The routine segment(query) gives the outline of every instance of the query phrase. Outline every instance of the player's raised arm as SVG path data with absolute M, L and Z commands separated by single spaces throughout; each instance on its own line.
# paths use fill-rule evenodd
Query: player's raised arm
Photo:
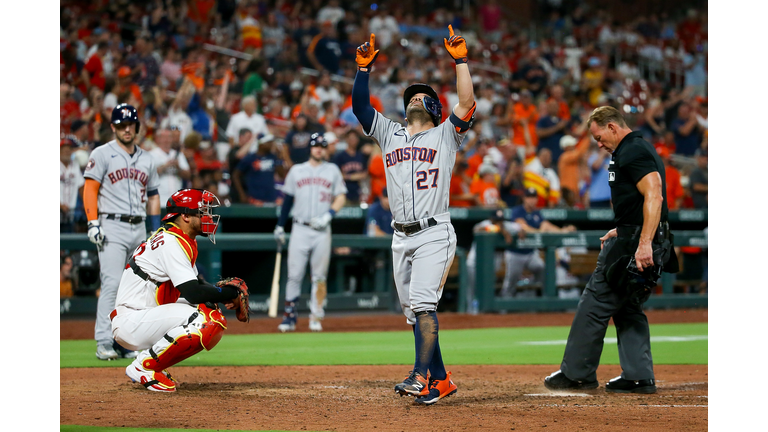
M 465 39 L 459 35 L 455 35 L 452 26 L 449 24 L 450 38 L 444 40 L 445 47 L 454 59 L 456 64 L 457 84 L 457 93 L 459 100 L 458 104 L 454 107 L 453 112 L 458 118 L 464 121 L 469 122 L 474 111 L 475 103 L 473 85 L 467 62 L 468 62 L 468 52 Z
M 352 93 L 352 102 L 353 112 L 362 126 L 366 133 L 370 133 L 375 115 L 375 110 L 371 105 L 370 101 L 369 82 L 370 70 L 380 51 L 375 49 L 375 36 L 372 32 L 370 36 L 370 41 L 363 44 L 357 48 L 356 59 L 358 66 L 358 71 L 355 77 Z

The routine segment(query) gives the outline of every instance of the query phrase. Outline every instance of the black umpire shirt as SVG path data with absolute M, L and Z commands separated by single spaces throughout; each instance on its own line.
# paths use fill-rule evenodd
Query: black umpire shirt
M 642 226 L 644 198 L 636 185 L 646 175 L 653 172 L 658 172 L 661 178 L 663 199 L 660 222 L 668 221 L 668 212 L 665 173 L 665 169 L 662 161 L 652 145 L 643 139 L 640 132 L 632 132 L 623 138 L 614 152 L 609 167 L 609 183 L 611 190 L 611 197 L 617 226 L 628 225 Z

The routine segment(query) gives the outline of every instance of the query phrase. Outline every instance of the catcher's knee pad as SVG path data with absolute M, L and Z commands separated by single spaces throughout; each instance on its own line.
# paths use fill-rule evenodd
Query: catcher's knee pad
M 157 371 L 161 371 L 180 362 L 196 354 L 204 349 L 210 350 L 220 341 L 227 324 L 226 319 L 218 308 L 213 309 L 201 303 L 197 310 L 190 318 L 187 324 L 171 329 L 157 342 L 148 350 L 149 355 L 141 361 L 144 368 Z

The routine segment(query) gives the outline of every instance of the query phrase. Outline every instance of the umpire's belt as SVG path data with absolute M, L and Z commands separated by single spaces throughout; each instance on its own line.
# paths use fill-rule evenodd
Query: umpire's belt
M 142 279 L 150 282 L 158 286 L 161 284 L 161 283 L 153 279 L 137 265 L 133 257 L 131 257 L 127 264 L 126 268 L 130 267 L 135 274 Z
M 144 218 L 141 216 L 134 216 L 115 214 L 103 214 L 107 220 L 116 220 L 132 224 L 138 224 L 144 222 Z
M 414 234 L 428 227 L 437 226 L 437 221 L 431 216 L 430 218 L 408 223 L 402 224 L 395 221 L 393 225 L 396 230 L 408 235 Z
M 636 225 L 621 225 L 617 227 L 617 235 L 621 238 L 638 238 L 642 230 L 642 226 Z M 653 240 L 659 242 L 669 239 L 669 225 L 667 221 L 660 222 Z

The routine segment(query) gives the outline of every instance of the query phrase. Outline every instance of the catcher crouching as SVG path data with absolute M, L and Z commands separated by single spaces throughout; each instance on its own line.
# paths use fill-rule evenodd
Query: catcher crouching
M 126 376 L 151 391 L 174 392 L 177 384 L 166 369 L 205 349 L 210 350 L 219 342 L 228 324 L 217 304 L 221 303 L 236 312 L 237 319 L 244 322 L 249 320 L 248 288 L 241 278 L 228 278 L 211 285 L 199 278 L 195 264 L 198 254 L 196 236 L 201 235 L 214 242 L 220 216 L 212 213 L 221 203 L 212 192 L 196 189 L 181 189 L 167 200 L 167 215 L 162 219 L 163 225 L 135 250 L 122 275 L 116 299 L 116 309 L 110 314 L 113 338 L 126 348 L 140 352 L 137 357 L 126 369 Z

